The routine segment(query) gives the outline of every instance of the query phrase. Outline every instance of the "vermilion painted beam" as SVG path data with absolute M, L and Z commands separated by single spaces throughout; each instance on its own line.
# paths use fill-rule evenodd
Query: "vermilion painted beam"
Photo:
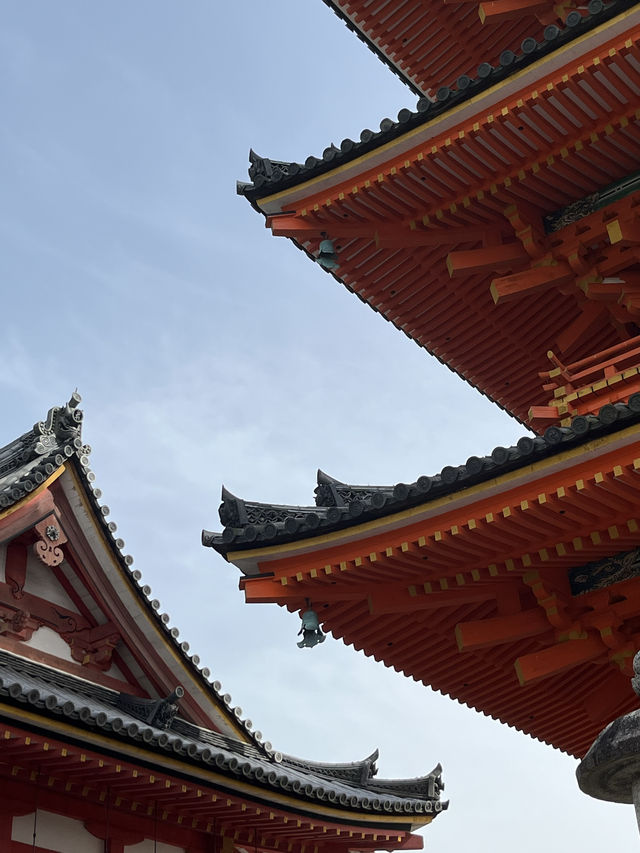
M 474 226 L 454 228 L 425 229 L 374 222 L 364 222 L 357 224 L 343 224 L 336 220 L 325 224 L 285 215 L 268 217 L 266 223 L 274 236 L 282 236 L 302 241 L 326 237 L 335 241 L 342 239 L 362 239 L 375 240 L 377 248 L 410 248 L 416 246 L 431 246 L 448 245 L 488 239 L 490 227 Z
M 464 227 L 462 228 L 449 228 L 437 230 L 410 230 L 396 231 L 384 229 L 379 229 L 376 235 L 376 244 L 378 248 L 407 248 L 423 246 L 430 246 L 453 245 L 466 242 L 474 242 L 488 239 L 488 229 L 479 227 Z
M 5 542 L 14 538 L 25 531 L 31 528 L 55 509 L 53 497 L 50 491 L 47 489 L 10 513 L 3 521 L 2 536 L 1 542 Z
M 528 411 L 528 421 L 530 422 L 539 421 L 554 422 L 558 421 L 560 416 L 557 407 L 549 406 L 532 406 Z
M 559 262 L 548 266 L 539 266 L 510 275 L 494 279 L 491 284 L 490 291 L 493 299 L 496 304 L 505 302 L 521 295 L 527 295 L 553 286 L 557 286 L 569 283 L 575 279 L 575 274 L 567 262 Z
M 538 652 L 526 655 L 517 659 L 514 664 L 520 684 L 525 685 L 560 673 L 575 666 L 591 661 L 605 654 L 607 649 L 600 638 L 595 636 L 588 636 L 583 639 L 573 639 L 546 648 Z
M 331 237 L 338 233 L 342 236 L 357 237 L 368 237 L 373 240 L 379 226 L 376 222 L 353 224 L 342 224 L 338 222 L 330 223 L 320 223 L 292 216 L 278 216 L 268 217 L 266 221 L 266 227 L 270 228 L 274 236 L 290 237 L 299 240 L 319 238 L 325 235 Z
M 57 604 L 53 607 L 50 602 L 46 599 L 31 593 L 22 591 L 17 601 L 14 595 L 15 586 L 10 583 L 0 582 L 0 604 L 10 609 L 10 613 L 19 609 L 31 617 L 44 623 L 60 633 L 69 633 L 73 631 L 91 630 L 93 626 L 82 615 Z M 114 627 L 110 623 L 110 630 Z
M 520 242 L 466 251 L 456 251 L 449 254 L 446 261 L 449 274 L 451 278 L 471 272 L 492 271 L 531 260 Z
M 548 10 L 551 5 L 550 3 L 540 2 L 540 0 L 493 0 L 493 2 L 484 2 L 479 4 L 479 14 L 481 22 L 484 23 L 487 19 L 492 23 L 498 21 L 521 17 L 523 12 L 534 13 L 538 11 Z
M 455 629 L 456 638 L 460 651 L 481 648 L 520 640 L 540 634 L 551 629 L 549 622 L 543 610 L 536 608 L 506 616 L 502 616 L 482 620 L 459 623 Z
M 368 595 L 369 610 L 372 615 L 378 615 L 396 613 L 406 613 L 429 610 L 435 610 L 445 607 L 455 607 L 490 600 L 496 596 L 498 589 L 498 585 L 487 585 L 473 584 L 455 587 L 455 581 L 451 580 L 451 588 L 426 594 L 421 590 L 415 589 L 413 596 L 407 587 L 391 588 L 387 587 L 379 591 L 373 591 Z
M 291 604 L 295 606 L 302 606 L 306 598 L 320 602 L 326 602 L 352 600 L 367 600 L 367 589 L 345 589 L 338 585 L 322 583 L 312 584 L 303 584 L 296 581 L 282 585 L 280 578 L 269 577 L 265 578 L 256 577 L 250 578 L 241 578 L 241 587 L 245 593 L 245 599 L 247 603 L 276 603 Z

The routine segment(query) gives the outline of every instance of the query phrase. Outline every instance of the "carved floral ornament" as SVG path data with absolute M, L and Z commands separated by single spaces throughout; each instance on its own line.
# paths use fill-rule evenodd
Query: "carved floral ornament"
M 51 602 L 25 589 L 28 570 L 28 555 L 30 548 L 41 562 L 53 571 L 64 559 L 63 545 L 68 541 L 57 516 L 52 513 L 35 525 L 30 532 L 8 543 L 5 571 L 5 583 L 0 582 L 0 636 L 27 643 L 36 631 L 43 626 L 55 631 L 69 646 L 72 659 L 83 665 L 90 665 L 106 672 L 111 666 L 113 652 L 122 637 L 115 623 L 110 622 L 95 625 L 81 614 Z M 34 536 L 38 538 L 32 545 L 29 538 Z
M 64 560 L 64 554 L 61 546 L 67 542 L 67 538 L 62 530 L 56 517 L 53 514 L 37 524 L 34 528 L 39 538 L 34 544 L 33 549 L 36 556 L 47 566 L 52 567 L 59 565 Z

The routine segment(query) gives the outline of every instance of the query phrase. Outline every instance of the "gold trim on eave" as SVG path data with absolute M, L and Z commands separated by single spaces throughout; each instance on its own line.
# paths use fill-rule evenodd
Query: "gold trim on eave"
M 338 175 L 357 164 L 363 164 L 381 152 L 390 151 L 399 143 L 422 133 L 427 129 L 441 121 L 444 116 L 454 116 L 461 111 L 483 99 L 488 99 L 497 91 L 504 86 L 506 81 L 500 81 L 482 92 L 458 105 L 394 139 L 350 161 L 311 179 L 296 184 L 289 188 L 265 197 L 258 197 L 257 202 L 261 205 L 270 204 L 306 186 L 311 187 L 320 181 L 325 180 L 329 174 Z M 595 36 L 638 11 L 632 7 L 611 19 L 592 29 L 570 42 L 572 48 Z M 508 77 L 508 82 L 517 81 L 522 77 L 541 67 L 557 54 L 557 52 L 568 47 L 564 45 Z
M 398 521 L 410 520 L 424 512 L 426 507 L 437 510 L 459 498 L 462 492 L 467 496 L 473 497 L 500 483 L 507 483 L 522 476 L 526 472 L 540 471 L 557 464 L 559 459 L 570 460 L 597 450 L 607 443 L 624 435 L 632 435 L 640 432 L 640 423 L 623 430 L 600 437 L 579 446 L 514 470 L 470 487 L 459 490 L 432 501 L 427 500 L 418 506 L 382 517 L 359 525 L 355 525 L 315 537 L 306 537 L 297 541 L 281 545 L 266 546 L 257 549 L 227 552 L 226 559 L 230 562 L 258 559 L 264 556 L 274 556 L 302 548 L 306 545 L 328 544 L 357 532 L 357 539 L 365 538 L 362 535 L 393 524 Z
M 173 642 L 167 642 L 166 637 L 157 619 L 150 614 L 146 606 L 142 606 L 140 610 L 148 623 L 161 639 L 163 646 L 169 650 L 172 656 L 186 674 L 199 688 L 220 717 L 244 744 L 253 742 L 245 730 L 241 727 L 229 709 L 225 712 L 226 706 L 222 707 L 222 701 L 219 708 L 215 698 L 208 696 L 207 689 L 211 689 L 203 675 L 200 683 L 181 655 L 176 651 Z M 70 466 L 70 472 L 86 513 L 90 519 L 114 565 L 125 581 L 128 582 L 128 575 L 117 556 L 114 543 L 110 541 L 101 525 L 97 521 L 96 515 L 91 506 L 85 489 L 74 466 Z M 203 712 L 207 714 L 207 709 L 203 707 Z
M 66 466 L 63 463 L 50 477 L 34 490 L 28 493 L 11 506 L 0 512 L 0 520 L 1 520 L 10 515 L 22 506 L 26 502 L 31 500 L 43 492 L 66 470 Z
M 207 780 L 210 785 L 227 789 L 244 797 L 261 800 L 269 799 L 274 805 L 300 812 L 309 812 L 317 817 L 324 815 L 339 822 L 347 824 L 354 822 L 367 823 L 401 824 L 419 827 L 430 821 L 434 815 L 424 815 L 424 823 L 421 815 L 394 816 L 390 815 L 372 815 L 363 811 L 348 812 L 346 818 L 344 812 L 316 802 L 310 803 L 269 789 L 266 797 L 264 787 L 238 781 L 200 766 L 181 761 L 151 749 L 144 749 L 117 738 L 117 751 L 124 761 L 129 756 L 140 761 L 153 764 L 184 776 Z M 62 720 L 45 718 L 26 709 L 3 705 L 0 701 L 0 719 L 5 719 L 18 723 L 23 722 L 40 727 L 46 726 L 48 734 L 77 738 L 81 736 L 84 741 L 108 752 L 113 753 L 115 739 L 92 731 L 82 730 Z

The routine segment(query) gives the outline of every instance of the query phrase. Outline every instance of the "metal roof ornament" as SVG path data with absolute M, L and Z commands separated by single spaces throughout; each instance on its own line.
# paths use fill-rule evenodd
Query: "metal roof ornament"
M 338 257 L 332 240 L 328 239 L 322 239 L 319 245 L 319 253 L 316 259 L 320 266 L 327 270 L 335 270 L 339 265 Z
M 134 717 L 148 724 L 164 730 L 169 729 L 178 711 L 178 702 L 184 695 L 184 689 L 179 684 L 167 697 L 158 699 L 148 699 L 124 693 L 120 693 L 117 698 L 116 707 Z
M 297 643 L 298 648 L 302 648 L 306 647 L 311 648 L 325 641 L 326 637 L 321 630 L 317 613 L 308 605 L 308 609 L 301 614 L 301 618 L 302 624 L 298 636 L 303 634 L 303 639 Z

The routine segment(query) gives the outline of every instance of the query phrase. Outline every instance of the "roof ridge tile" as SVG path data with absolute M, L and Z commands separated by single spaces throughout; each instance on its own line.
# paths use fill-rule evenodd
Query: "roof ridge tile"
M 203 530 L 202 543 L 224 555 L 231 549 L 246 549 L 261 544 L 277 544 L 309 538 L 317 534 L 344 528 L 420 505 L 528 464 L 533 460 L 549 457 L 567 448 L 616 431 L 640 420 L 640 392 L 630 396 L 626 403 L 605 404 L 597 415 L 579 415 L 573 418 L 570 426 L 549 426 L 542 436 L 524 435 L 511 447 L 498 446 L 489 454 L 481 457 L 471 456 L 464 465 L 445 465 L 438 474 L 419 476 L 413 483 L 382 486 L 347 484 L 319 472 L 319 485 L 315 488 L 316 506 L 303 507 L 251 502 L 233 496 L 232 507 L 224 497 L 219 511 L 224 530 L 220 533 Z

